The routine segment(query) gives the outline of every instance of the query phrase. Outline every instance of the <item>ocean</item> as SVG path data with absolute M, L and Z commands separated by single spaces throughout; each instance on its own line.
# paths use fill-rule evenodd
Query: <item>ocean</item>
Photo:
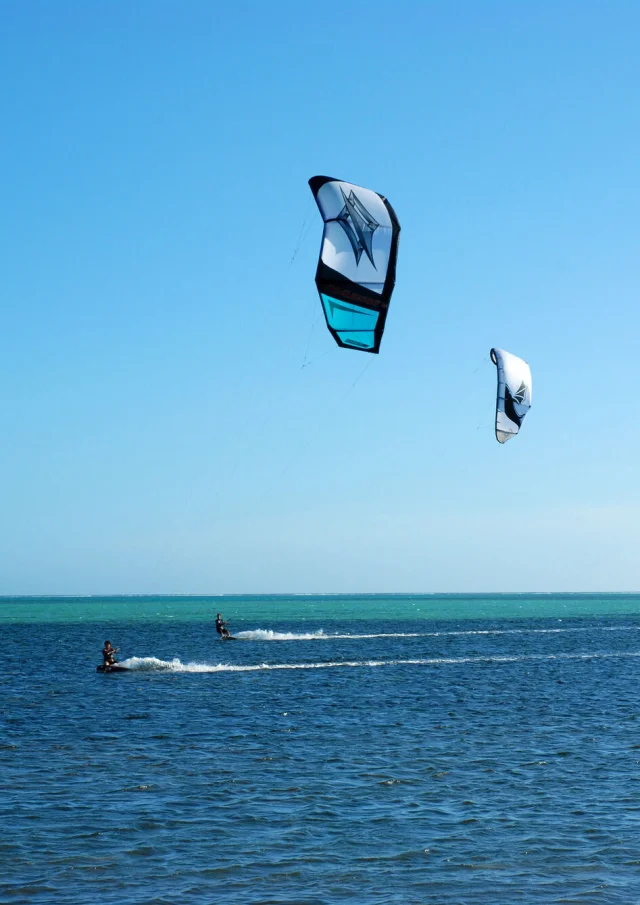
M 348 902 L 363 905 L 496 905 L 506 903 L 629 905 L 640 901 L 640 595 L 448 595 L 0 598 L 3 668 L 0 674 L 0 900 L 15 903 L 166 905 L 331 905 Z M 116 646 L 128 673 L 103 675 L 95 672 L 106 637 Z M 218 610 L 228 619 L 236 642 L 219 641 L 213 624 Z

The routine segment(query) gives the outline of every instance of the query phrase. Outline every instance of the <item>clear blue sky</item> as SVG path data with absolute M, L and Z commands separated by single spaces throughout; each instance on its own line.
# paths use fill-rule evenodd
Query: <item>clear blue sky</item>
M 138 0 L 134 3 L 8 0 L 0 5 L 2 180 L 0 299 L 0 593 L 640 590 L 640 433 L 638 413 L 640 142 L 640 6 L 635 2 L 468 0 L 434 2 L 216 3 L 197 0 Z M 402 224 L 397 284 L 379 357 L 337 348 L 325 327 L 314 282 L 322 228 L 306 180 L 325 173 L 387 194 Z M 519 436 L 502 448 L 492 434 L 496 370 L 486 357 L 494 344 L 530 361 L 534 404 Z

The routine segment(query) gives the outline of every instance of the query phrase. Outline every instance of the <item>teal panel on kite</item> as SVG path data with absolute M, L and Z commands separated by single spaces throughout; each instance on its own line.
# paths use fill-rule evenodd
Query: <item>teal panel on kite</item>
M 375 330 L 380 316 L 378 312 L 343 301 L 321 293 L 321 298 L 328 326 L 332 332 L 335 332 L 344 346 L 365 350 L 373 350 L 376 341 Z

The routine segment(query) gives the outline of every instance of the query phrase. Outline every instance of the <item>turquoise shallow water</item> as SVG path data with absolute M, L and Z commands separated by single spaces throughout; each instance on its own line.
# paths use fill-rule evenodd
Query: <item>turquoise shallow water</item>
M 237 903 L 427 903 L 493 905 L 497 902 L 629 904 L 640 899 L 640 751 L 638 673 L 640 666 L 640 597 L 568 597 L 152 598 L 3 601 L 0 605 L 5 666 L 0 678 L 0 812 L 5 830 L 0 845 L 0 899 L 31 903 Z M 120 648 L 129 674 L 96 675 L 100 647 L 107 636 Z M 217 641 L 211 620 L 218 608 L 231 620 L 237 642 Z
M 245 620 L 278 619 L 294 622 L 317 619 L 349 619 L 356 620 L 393 619 L 398 620 L 423 619 L 532 618 L 555 617 L 602 616 L 639 613 L 640 596 L 628 594 L 602 595 L 597 594 L 433 595 L 262 595 L 209 597 L 203 596 L 143 596 L 47 597 L 0 597 L 0 624 L 11 622 L 116 622 L 124 620 L 150 620 L 207 621 L 215 618 L 217 610 L 223 610 L 226 617 Z

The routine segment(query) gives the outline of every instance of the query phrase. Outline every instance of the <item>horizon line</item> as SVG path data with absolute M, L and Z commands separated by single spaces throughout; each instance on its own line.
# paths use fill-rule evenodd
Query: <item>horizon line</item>
M 48 593 L 36 594 L 12 593 L 0 594 L 0 601 L 15 599 L 83 599 L 87 600 L 105 598 L 164 598 L 168 599 L 181 598 L 202 598 L 219 599 L 223 598 L 288 597 L 399 597 L 457 597 L 560 596 L 640 596 L 640 590 L 622 590 L 616 591 L 604 590 L 544 591 L 517 591 L 433 591 L 353 592 L 270 592 L 190 593 L 152 592 L 136 593 L 116 592 L 82 594 Z

